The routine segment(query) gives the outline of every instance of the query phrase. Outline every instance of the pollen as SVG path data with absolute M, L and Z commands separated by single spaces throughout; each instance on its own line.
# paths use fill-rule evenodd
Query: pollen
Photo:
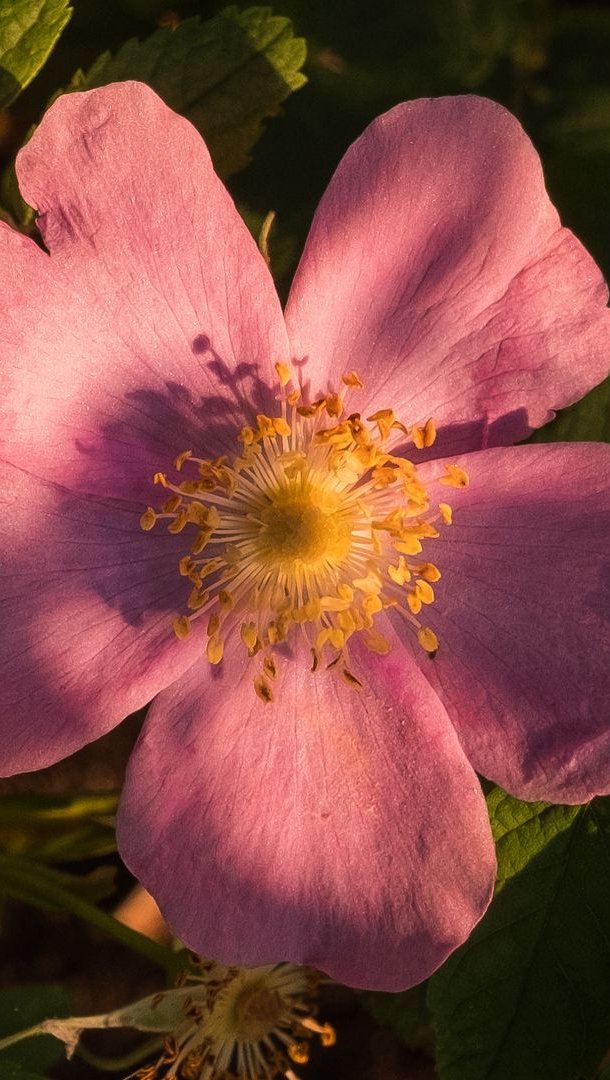
M 152 483 L 163 487 L 165 498 L 158 509 L 148 505 L 139 522 L 145 532 L 159 526 L 184 539 L 186 549 L 177 562 L 177 573 L 186 579 L 185 610 L 174 613 L 173 630 L 179 639 L 201 633 L 202 653 L 212 665 L 222 664 L 228 640 L 236 640 L 252 663 L 252 692 L 266 705 L 274 700 L 281 668 L 292 652 L 281 647 L 304 640 L 312 658 L 311 671 L 331 670 L 356 691 L 363 685 L 350 658 L 350 646 L 356 634 L 371 653 L 384 656 L 392 647 L 388 630 L 400 620 L 430 656 L 440 647 L 437 635 L 418 620 L 422 609 L 434 605 L 441 572 L 431 549 L 452 521 L 452 506 L 434 499 L 434 487 L 463 489 L 469 482 L 466 471 L 451 463 L 438 478 L 422 482 L 416 464 L 403 454 L 406 439 L 416 451 L 432 446 L 437 434 L 434 420 L 405 423 L 388 407 L 366 416 L 354 410 L 352 399 L 364 386 L 355 370 L 342 375 L 340 388 L 310 402 L 305 398 L 288 363 L 276 363 L 278 415 L 258 414 L 235 435 L 235 457 L 202 458 L 189 448 L 174 458 L 175 480 L 169 472 L 155 472 Z

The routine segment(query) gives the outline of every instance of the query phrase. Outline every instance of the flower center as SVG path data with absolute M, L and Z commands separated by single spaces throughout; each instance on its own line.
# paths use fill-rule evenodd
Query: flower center
M 298 562 L 311 569 L 320 568 L 326 563 L 339 567 L 350 551 L 353 517 L 349 512 L 342 512 L 340 498 L 322 500 L 316 497 L 317 493 L 315 487 L 303 488 L 302 484 L 292 480 L 285 489 L 272 493 L 270 507 L 261 512 L 261 529 L 257 541 L 259 549 L 256 556 L 262 563 L 289 571 Z
M 439 538 L 438 527 L 451 525 L 452 507 L 442 501 L 433 506 L 432 485 L 463 487 L 469 482 L 466 472 L 454 464 L 425 486 L 413 461 L 391 451 L 394 444 L 409 439 L 418 450 L 433 445 L 436 430 L 431 420 L 407 427 L 386 408 L 364 419 L 359 412 L 348 412 L 347 397 L 363 387 L 355 371 L 342 376 L 342 390 L 310 403 L 302 402 L 300 389 L 286 390 L 293 377 L 287 365 L 278 364 L 280 416 L 257 415 L 255 427 L 245 426 L 238 435 L 243 449 L 233 458 L 203 459 L 186 450 L 173 463 L 178 473 L 188 470 L 187 478 L 173 483 L 164 472 L 155 474 L 153 481 L 169 491 L 159 511 L 148 506 L 140 521 L 146 531 L 165 518 L 171 534 L 191 527 L 196 530 L 188 552 L 180 559 L 178 570 L 192 584 L 186 612 L 173 619 L 174 633 L 183 639 L 205 618 L 205 651 L 210 664 L 221 663 L 226 637 L 237 633 L 250 657 L 260 656 L 260 669 L 254 680 L 255 691 L 264 702 L 271 701 L 278 668 L 277 646 L 297 634 L 304 636 L 311 650 L 312 670 L 334 667 L 351 687 L 362 685 L 350 668 L 348 643 L 356 632 L 370 651 L 386 654 L 391 646 L 375 624 L 376 616 L 390 608 L 414 629 L 421 647 L 433 656 L 438 647 L 437 634 L 418 619 L 422 608 L 435 602 L 433 584 L 442 577 L 437 565 L 422 556 L 423 545 Z
M 281 997 L 277 991 L 268 989 L 264 986 L 245 987 L 239 994 L 235 1002 L 235 1028 L 236 1036 L 243 1040 L 258 1040 L 264 1038 L 266 1034 L 280 1023 L 285 1007 Z
M 327 1023 L 320 1023 L 316 1017 L 319 976 L 315 972 L 285 963 L 253 969 L 227 968 L 213 962 L 200 962 L 182 979 L 182 988 L 167 991 L 158 997 L 174 997 L 177 1005 L 178 1023 L 171 1035 L 164 1040 L 163 1052 L 156 1064 L 144 1068 L 133 1074 L 134 1080 L 226 1080 L 272 1080 L 279 1075 L 288 1080 L 299 1080 L 292 1066 L 308 1063 L 310 1040 L 316 1035 L 324 1047 L 332 1047 L 336 1040 L 335 1030 Z M 182 1004 L 182 1019 L 178 1017 Z

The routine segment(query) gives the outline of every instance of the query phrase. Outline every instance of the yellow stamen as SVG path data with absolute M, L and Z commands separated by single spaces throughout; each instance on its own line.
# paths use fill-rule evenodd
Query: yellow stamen
M 415 591 L 407 593 L 407 603 L 413 615 L 417 615 L 421 611 L 422 603 L 421 596 Z
M 212 665 L 216 665 L 220 663 L 223 657 L 224 649 L 224 645 L 222 639 L 216 634 L 209 638 L 206 650 L 208 660 Z
M 291 1059 L 297 1064 L 305 1065 L 309 1060 L 309 1050 L 307 1044 L 303 1042 L 295 1043 L 288 1045 L 288 1053 Z
M 419 642 L 423 649 L 431 655 L 435 654 L 438 649 L 439 645 L 438 639 L 435 633 L 429 628 L 420 627 L 417 634 Z
M 365 646 L 371 651 L 381 655 L 387 655 L 391 650 L 391 645 L 384 636 L 371 629 L 364 638 Z
M 280 385 L 283 387 L 287 385 L 292 379 L 292 374 L 290 366 L 283 362 L 277 362 L 275 365 L 275 369 L 279 379 Z
M 437 582 L 441 577 L 441 573 L 435 565 L 431 563 L 425 563 L 412 567 L 413 571 L 426 581 L 431 582 Z
M 469 482 L 469 477 L 466 471 L 453 464 L 446 466 L 446 471 L 444 475 L 438 478 L 438 482 L 441 484 L 458 488 L 468 486 Z
M 415 588 L 417 593 L 423 604 L 432 604 L 435 598 L 434 591 L 431 585 L 425 580 L 417 580 Z
M 277 676 L 277 667 L 273 657 L 270 655 L 266 656 L 263 662 L 263 669 L 265 674 L 271 679 L 275 679 Z
M 416 425 L 411 428 L 411 437 L 416 449 L 421 450 L 429 447 L 433 445 L 436 439 L 436 427 L 432 419 L 428 419 L 423 425 Z
M 178 471 L 180 471 L 187 460 L 192 457 L 192 450 L 186 450 L 179 454 L 176 458 L 174 462 L 174 468 Z
M 242 623 L 240 630 L 241 638 L 243 642 L 249 650 L 253 650 L 257 644 L 258 636 L 257 630 L 254 622 Z
M 157 516 L 153 508 L 149 507 L 147 509 L 140 518 L 140 527 L 145 531 L 150 531 L 154 526 L 156 522 Z
M 254 688 L 257 695 L 265 704 L 271 703 L 273 700 L 273 694 L 270 686 L 266 679 L 259 677 L 254 680 Z
M 282 418 L 276 418 L 274 421 L 274 429 L 276 434 L 281 436 L 288 437 L 291 433 L 291 428 L 289 424 Z
M 344 416 L 344 400 L 363 383 L 355 371 L 342 376 L 343 389 L 312 401 L 301 400 L 301 390 L 277 394 L 281 415 L 259 414 L 237 434 L 241 452 L 204 460 L 187 449 L 175 457 L 176 478 L 157 472 L 153 482 L 168 490 L 160 511 L 148 506 L 140 522 L 146 532 L 162 517 L 171 535 L 193 528 L 177 569 L 190 585 L 184 613 L 173 619 L 174 632 L 181 638 L 197 629 L 207 630 L 206 656 L 215 665 L 223 660 L 225 642 L 236 636 L 251 658 L 261 653 L 262 667 L 253 677 L 255 693 L 265 703 L 273 701 L 272 687 L 278 671 L 278 646 L 287 641 L 289 657 L 297 640 L 304 638 L 315 671 L 335 670 L 348 685 L 357 688 L 362 684 L 349 662 L 348 645 L 358 633 L 367 649 L 384 656 L 391 649 L 379 618 L 386 609 L 396 608 L 422 641 L 416 615 L 436 598 L 432 584 L 440 580 L 440 570 L 429 558 L 428 546 L 452 520 L 450 505 L 442 502 L 432 511 L 429 491 L 413 462 L 392 451 L 390 442 L 410 433 L 415 445 L 425 449 L 433 444 L 437 430 L 432 419 L 407 428 L 391 408 L 379 409 L 365 419 L 358 411 Z M 458 465 L 449 465 L 438 482 L 457 487 L 467 484 L 467 475 Z M 275 364 L 281 391 L 295 377 L 288 363 Z M 411 562 L 425 547 L 420 563 Z
M 367 418 L 369 422 L 375 422 L 379 430 L 381 440 L 385 442 L 395 421 L 395 416 L 392 409 L 382 409 Z
M 186 616 L 182 615 L 173 620 L 173 627 L 176 637 L 180 639 L 185 639 L 189 635 L 191 628 L 190 619 Z
M 329 416 L 334 417 L 339 417 L 343 409 L 343 402 L 339 394 L 334 393 L 327 395 L 325 402 L 325 409 Z
M 320 1024 L 312 1016 L 301 1021 L 302 1027 L 318 1035 L 323 1046 L 328 1047 L 335 1045 L 337 1036 L 334 1028 L 328 1023 Z
M 425 423 L 423 431 L 424 437 L 424 447 L 427 448 L 432 446 L 436 440 L 437 431 L 436 426 L 433 420 L 430 417 Z
M 255 433 L 252 427 L 248 426 L 244 426 L 241 430 L 238 437 L 240 442 L 246 447 L 250 446 L 254 443 L 255 437 Z

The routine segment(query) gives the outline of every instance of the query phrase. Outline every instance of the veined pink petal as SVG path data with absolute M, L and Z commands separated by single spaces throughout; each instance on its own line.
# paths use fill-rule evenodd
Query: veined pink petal
M 468 757 L 477 770 L 521 798 L 577 803 L 610 791 L 610 446 L 599 444 L 552 444 L 485 451 L 458 460 L 471 476 L 470 486 L 454 494 L 454 523 L 436 542 L 435 559 L 443 576 L 436 589 L 437 601 L 426 610 L 426 620 L 439 637 L 440 646 L 434 661 L 419 656 L 423 670 L 443 700 Z M 424 469 L 439 476 L 443 466 L 431 461 Z
M 407 424 L 435 417 L 443 454 L 516 441 L 552 417 L 553 410 L 577 399 L 610 371 L 610 314 L 605 307 L 607 291 L 594 261 L 560 222 L 546 194 L 539 158 L 516 119 L 493 101 L 467 96 L 406 102 L 377 119 L 347 151 L 319 205 L 287 304 L 286 319 L 295 357 L 308 359 L 302 370 L 316 392 L 336 382 L 339 373 L 356 368 L 365 379 L 367 411 L 391 405 Z
M 268 269 L 215 172 L 199 134 L 143 84 L 125 83 L 61 97 L 54 103 L 18 159 L 17 169 L 24 198 L 39 210 L 38 222 L 51 257 L 4 227 L 0 232 L 3 297 L 0 332 L 4 360 L 2 374 L 2 456 L 35 473 L 79 491 L 148 501 L 151 472 L 167 467 L 177 453 L 194 445 L 217 455 L 234 440 L 246 412 L 265 410 L 275 381 L 274 362 L 287 359 L 287 340 L 280 307 Z
M 402 650 L 369 663 L 366 651 L 354 646 L 355 660 L 368 668 L 361 693 L 344 685 L 335 672 L 311 673 L 300 659 L 284 660 L 271 704 L 263 704 L 253 693 L 253 662 L 234 651 L 213 674 L 202 662 L 156 700 L 130 764 L 118 824 L 119 846 L 128 866 L 152 893 L 175 932 L 194 950 L 232 964 L 258 965 L 283 959 L 316 966 L 349 985 L 396 990 L 424 979 L 468 934 L 488 904 L 496 865 L 483 796 L 437 697 Z
M 185 609 L 184 581 L 176 570 L 184 539 L 164 533 L 145 534 L 139 530 L 133 508 L 73 494 L 57 486 L 45 484 L 5 464 L 0 495 L 0 545 L 2 552 L 0 603 L 0 775 L 39 769 L 59 760 L 110 729 L 183 672 L 200 652 L 200 642 L 177 641 L 171 629 L 172 616 Z

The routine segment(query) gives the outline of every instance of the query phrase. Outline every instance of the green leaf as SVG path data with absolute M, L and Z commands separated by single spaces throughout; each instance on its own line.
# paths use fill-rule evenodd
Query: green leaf
M 499 869 L 497 892 L 491 907 L 466 944 L 456 951 L 430 981 L 429 1001 L 437 1022 L 439 1075 L 444 1080 L 570 1080 L 593 1075 L 610 1042 L 610 799 L 597 799 L 585 806 L 554 806 L 520 803 L 495 787 L 487 798 L 497 846 Z
M 218 172 L 225 177 L 248 164 L 252 147 L 262 132 L 264 118 L 275 114 L 283 100 L 307 81 L 301 71 L 306 55 L 305 40 L 294 36 L 290 20 L 272 14 L 268 7 L 255 7 L 242 11 L 230 6 L 205 23 L 196 17 L 185 20 L 174 29 L 161 28 L 144 41 L 133 39 L 125 43 L 114 57 L 108 51 L 101 56 L 87 73 L 77 72 L 68 89 L 83 90 L 126 79 L 140 80 L 151 86 L 171 108 L 187 117 L 204 136 Z
M 68 1017 L 73 1008 L 71 998 L 67 991 L 58 985 L 33 985 L 0 990 L 0 1039 L 34 1025 L 50 1017 Z M 5 1080 L 9 1068 L 43 1072 L 64 1057 L 62 1048 L 52 1036 L 39 1036 L 10 1047 L 6 1054 L 0 1053 L 0 1076 Z M 30 1079 L 16 1070 L 14 1080 L 28 1080 Z
M 112 853 L 116 850 L 113 822 L 119 796 L 112 794 L 73 795 L 33 794 L 8 794 L 0 797 L 0 849 L 11 854 L 21 854 L 47 861 L 66 861 L 95 858 Z
M 8 106 L 32 80 L 44 64 L 73 12 L 67 0 L 11 0 L 10 3 L 0 3 L 0 106 Z
M 556 418 L 549 424 L 535 432 L 531 437 L 531 442 L 583 441 L 610 441 L 610 378 L 606 380 L 575 404 L 559 412 Z

